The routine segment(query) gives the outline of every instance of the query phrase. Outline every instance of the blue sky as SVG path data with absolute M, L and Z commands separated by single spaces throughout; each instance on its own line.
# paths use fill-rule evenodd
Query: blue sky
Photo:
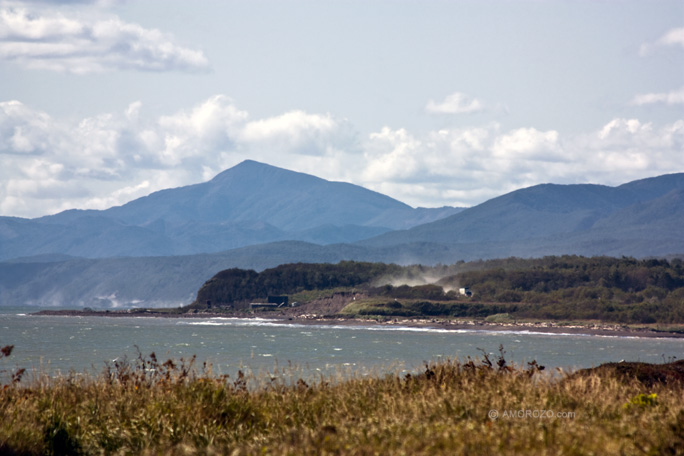
M 515 189 L 545 182 L 619 184 L 639 178 L 684 171 L 684 1 L 598 1 L 238 1 L 0 1 L 0 215 L 34 217 L 72 208 L 107 208 L 164 188 L 199 183 L 248 158 L 326 178 L 359 184 L 416 206 L 473 205 Z

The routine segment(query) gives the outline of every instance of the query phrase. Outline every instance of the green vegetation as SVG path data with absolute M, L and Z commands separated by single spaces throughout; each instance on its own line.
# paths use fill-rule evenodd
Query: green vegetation
M 231 269 L 220 272 L 200 289 L 197 300 L 189 309 L 204 309 L 209 301 L 217 308 L 228 305 L 235 309 L 245 309 L 250 300 L 262 299 L 270 295 L 290 295 L 290 302 L 308 303 L 342 293 L 355 298 L 339 314 L 356 317 L 431 317 L 483 319 L 493 322 L 509 322 L 519 320 L 585 321 L 592 320 L 623 324 L 648 324 L 671 325 L 684 324 L 684 263 L 679 259 L 669 260 L 597 257 L 562 256 L 537 259 L 523 259 L 513 258 L 430 267 L 417 265 L 401 267 L 396 265 L 347 261 L 336 264 L 287 264 L 258 273 L 250 270 Z M 472 297 L 461 296 L 457 289 L 466 285 L 474 292 Z M 505 318 L 493 316 L 507 313 Z
M 364 317 L 374 315 L 378 316 L 419 317 L 443 317 L 466 318 L 483 318 L 495 314 L 499 314 L 514 309 L 514 306 L 460 301 L 455 302 L 449 301 L 404 300 L 400 301 L 396 300 L 390 301 L 374 298 L 352 302 L 341 311 L 341 315 Z
M 232 269 L 221 271 L 203 285 L 198 293 L 195 307 L 202 307 L 206 302 L 210 302 L 217 306 L 225 305 L 244 306 L 248 301 L 273 295 L 289 295 L 307 290 L 330 289 L 344 287 L 353 287 L 366 284 L 381 276 L 400 273 L 402 267 L 380 263 L 368 263 L 344 261 L 337 264 L 312 264 L 300 263 L 283 265 L 262 271 L 258 273 L 252 270 Z
M 469 284 L 478 300 L 482 301 L 514 304 L 516 309 L 512 314 L 517 318 L 597 320 L 625 323 L 684 323 L 684 265 L 681 260 L 645 260 L 606 258 L 559 257 L 540 260 L 528 260 L 527 267 L 520 269 L 505 269 L 501 268 L 467 272 L 439 281 L 444 284 L 454 281 Z
M 195 369 L 193 361 L 159 362 L 153 354 L 131 362 L 115 363 L 97 377 L 73 374 L 59 378 L 36 376 L 31 380 L 0 386 L 0 453 L 18 455 L 68 454 L 72 455 L 107 454 L 290 454 L 294 455 L 347 454 L 680 454 L 684 451 L 684 405 L 681 400 L 683 361 L 663 366 L 680 372 L 679 377 L 657 377 L 658 366 L 650 364 L 655 381 L 648 384 L 625 370 L 587 370 L 568 375 L 546 375 L 534 361 L 525 366 L 509 366 L 502 349 L 496 358 L 483 352 L 483 358 L 428 363 L 419 374 L 322 379 L 318 382 L 282 381 L 275 371 L 269 378 L 256 379 L 240 374 L 236 379 L 212 375 L 209 368 Z M 249 386 L 258 379 L 260 386 Z

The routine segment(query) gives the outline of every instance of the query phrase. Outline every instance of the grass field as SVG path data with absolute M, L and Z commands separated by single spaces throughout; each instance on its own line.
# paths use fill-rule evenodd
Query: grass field
M 0 386 L 0 454 L 19 455 L 48 454 L 305 454 L 474 454 L 684 454 L 684 388 L 672 378 L 649 374 L 648 379 L 613 369 L 601 369 L 576 373 L 547 372 L 536 365 L 508 366 L 502 349 L 499 356 L 427 364 L 424 370 L 414 375 L 377 375 L 372 377 L 330 378 L 308 384 L 302 380 L 287 383 L 277 378 L 217 377 L 206 366 L 196 367 L 192 361 L 159 361 L 152 355 L 116 364 L 98 376 L 72 374 L 58 379 L 24 373 L 24 379 Z

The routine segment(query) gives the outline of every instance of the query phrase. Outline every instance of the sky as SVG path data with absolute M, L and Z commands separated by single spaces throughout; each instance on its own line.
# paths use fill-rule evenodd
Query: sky
M 119 205 L 158 190 L 203 182 L 248 158 L 327 179 L 355 183 L 417 207 L 472 206 L 514 190 L 542 183 L 619 185 L 633 180 L 684 171 L 684 1 L 638 1 L 500 0 L 446 1 L 262 0 L 240 1 L 124 0 L 18 1 L 0 0 L 0 215 L 34 218 L 72 208 L 99 209 Z

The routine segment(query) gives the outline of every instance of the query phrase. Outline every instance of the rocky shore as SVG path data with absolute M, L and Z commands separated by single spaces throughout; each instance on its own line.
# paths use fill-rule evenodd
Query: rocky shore
M 305 313 L 264 311 L 256 312 L 227 311 L 217 312 L 206 311 L 196 312 L 183 312 L 165 309 L 87 310 L 44 310 L 31 314 L 35 316 L 96 317 L 191 318 L 259 318 L 273 320 L 283 323 L 315 325 L 322 324 L 373 326 L 378 325 L 389 325 L 415 328 L 419 327 L 452 330 L 519 332 L 523 331 L 535 333 L 588 335 L 623 337 L 663 337 L 684 338 L 684 326 L 663 328 L 652 325 L 634 326 L 597 322 L 582 322 L 564 323 L 549 321 L 518 321 L 501 323 L 478 320 L 438 318 L 404 318 L 366 319 Z

